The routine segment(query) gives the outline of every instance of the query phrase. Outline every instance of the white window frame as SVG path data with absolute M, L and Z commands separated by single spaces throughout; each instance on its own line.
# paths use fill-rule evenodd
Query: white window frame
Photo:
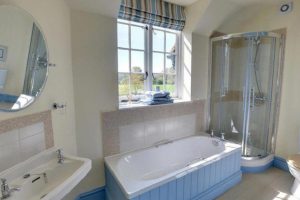
M 153 78 L 153 53 L 159 53 L 164 54 L 164 73 L 163 81 L 165 86 L 165 75 L 167 75 L 166 70 L 166 55 L 171 54 L 166 51 L 166 34 L 171 33 L 176 35 L 176 59 L 175 64 L 176 74 L 174 98 L 181 98 L 180 91 L 179 87 L 181 82 L 181 73 L 182 75 L 181 68 L 181 46 L 182 32 L 163 28 L 150 25 L 123 20 L 118 19 L 117 23 L 119 24 L 128 25 L 128 41 L 129 43 L 128 48 L 120 47 L 118 45 L 118 50 L 125 50 L 129 51 L 129 75 L 133 74 L 132 73 L 131 65 L 132 61 L 132 57 L 131 52 L 134 51 L 144 52 L 144 72 L 140 73 L 144 75 L 148 72 L 148 76 L 144 82 L 144 87 L 145 91 L 149 90 L 151 91 L 156 89 L 152 88 Z M 145 39 L 144 50 L 131 48 L 131 26 L 139 27 L 144 29 Z M 154 30 L 163 31 L 164 33 L 164 51 L 154 51 L 153 48 L 153 34 L 152 34 Z M 129 91 L 132 95 L 131 90 L 131 79 L 129 79 Z M 118 72 L 118 74 L 123 72 Z M 134 73 L 137 74 L 139 73 Z

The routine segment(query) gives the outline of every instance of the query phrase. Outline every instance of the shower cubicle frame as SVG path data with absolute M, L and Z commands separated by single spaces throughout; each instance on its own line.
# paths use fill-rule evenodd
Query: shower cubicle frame
M 232 39 L 233 38 L 243 38 L 266 37 L 277 38 L 280 42 L 279 49 L 279 55 L 276 85 L 272 86 L 277 88 L 275 90 L 275 101 L 276 105 L 273 114 L 275 115 L 274 120 L 270 128 L 272 133 L 271 138 L 267 140 L 269 147 L 267 154 L 274 154 L 276 146 L 276 139 L 278 128 L 280 105 L 282 85 L 282 81 L 284 61 L 285 35 L 285 33 L 280 34 L 272 32 L 247 32 L 245 33 L 239 33 L 231 34 L 215 37 L 210 38 L 209 55 L 208 83 L 208 108 L 207 117 L 208 127 L 210 127 L 211 121 L 211 102 L 212 72 L 213 46 L 213 42 Z M 245 144 L 245 133 L 243 133 L 243 139 L 241 144 L 244 148 Z M 260 159 L 263 157 L 251 157 L 246 159 L 253 160 Z M 282 32 L 282 30 L 279 31 Z

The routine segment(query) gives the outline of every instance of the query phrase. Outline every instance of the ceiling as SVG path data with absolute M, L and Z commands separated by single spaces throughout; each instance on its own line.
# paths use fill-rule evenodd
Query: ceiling
M 199 34 L 208 36 L 215 30 L 227 19 L 235 13 L 249 6 L 255 6 L 259 8 L 264 8 L 264 6 L 279 5 L 283 1 L 281 0 L 228 0 L 210 0 L 209 6 L 206 9 L 204 13 L 200 16 L 194 16 L 198 18 L 198 21 L 193 30 L 195 32 Z M 204 0 L 199 0 L 202 1 Z

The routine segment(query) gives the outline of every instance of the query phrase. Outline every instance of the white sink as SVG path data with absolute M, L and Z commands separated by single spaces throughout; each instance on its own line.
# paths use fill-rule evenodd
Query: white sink
M 57 152 L 56 154 L 57 148 L 51 148 L 11 168 L 0 173 L 0 178 L 5 178 L 10 188 L 18 187 L 21 191 L 12 192 L 10 197 L 6 198 L 8 200 L 60 200 L 74 188 L 87 174 L 91 168 L 91 161 L 88 159 L 64 155 L 64 162 L 61 164 L 58 163 Z M 47 178 L 42 175 L 33 175 L 36 174 L 42 174 L 45 173 Z M 30 176 L 25 178 L 25 174 L 30 174 Z

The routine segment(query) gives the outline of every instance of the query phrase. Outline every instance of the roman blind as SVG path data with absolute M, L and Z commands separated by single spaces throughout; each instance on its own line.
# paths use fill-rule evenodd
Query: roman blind
M 148 24 L 165 28 L 176 30 L 183 30 L 185 23 L 186 17 L 184 11 L 184 7 L 182 6 L 160 0 L 121 0 L 121 4 L 118 17 L 121 19 Z

